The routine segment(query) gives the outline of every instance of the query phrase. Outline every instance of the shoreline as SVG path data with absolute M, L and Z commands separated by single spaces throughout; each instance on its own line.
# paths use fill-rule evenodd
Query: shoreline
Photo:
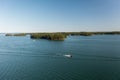
M 60 32 L 46 33 L 48 32 L 44 33 L 39 33 L 41 32 L 37 33 L 5 33 L 5 36 L 23 36 L 30 35 L 30 38 L 33 39 L 41 39 L 54 40 L 62 41 L 66 40 L 64 39 L 68 37 L 67 36 L 71 35 L 72 36 L 86 36 L 99 35 L 120 35 L 120 31 L 115 31 L 113 32 Z

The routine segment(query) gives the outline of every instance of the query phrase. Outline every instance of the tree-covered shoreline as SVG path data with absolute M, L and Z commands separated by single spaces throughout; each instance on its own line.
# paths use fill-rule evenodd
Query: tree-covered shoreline
M 120 35 L 120 31 L 116 31 L 112 32 L 60 32 L 46 33 L 6 33 L 5 36 L 23 36 L 30 35 L 30 38 L 33 39 L 41 39 L 54 40 L 65 40 L 66 37 L 70 35 L 73 36 L 77 36 L 75 35 L 80 36 L 86 36 L 99 35 Z

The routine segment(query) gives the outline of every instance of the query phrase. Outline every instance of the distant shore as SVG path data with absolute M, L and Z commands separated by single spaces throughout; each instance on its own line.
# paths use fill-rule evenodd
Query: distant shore
M 33 39 L 41 39 L 54 40 L 64 40 L 67 36 L 71 35 L 72 36 L 77 36 L 75 35 L 80 36 L 86 36 L 99 35 L 120 35 L 120 31 L 114 31 L 110 32 L 60 32 L 46 33 L 6 33 L 5 36 L 23 36 L 30 35 L 30 38 Z

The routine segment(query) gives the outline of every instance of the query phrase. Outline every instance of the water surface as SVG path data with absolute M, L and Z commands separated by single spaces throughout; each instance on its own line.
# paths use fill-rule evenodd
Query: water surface
M 8 37 L 1 35 L 0 38 L 0 80 L 120 80 L 120 35 L 105 35 L 85 36 L 70 36 L 64 41 L 52 41 L 40 39 L 38 40 L 33 40 L 28 37 L 30 36 L 20 37 L 16 37 L 8 36 Z M 62 55 L 69 54 L 70 54 L 74 57 L 70 58 L 67 58 Z

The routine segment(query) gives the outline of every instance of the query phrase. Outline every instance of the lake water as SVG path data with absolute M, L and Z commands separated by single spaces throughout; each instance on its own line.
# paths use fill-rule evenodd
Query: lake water
M 28 37 L 30 36 L 20 37 L 11 37 L 13 36 L 8 37 L 1 35 L 0 38 L 0 80 L 120 80 L 120 35 L 105 35 L 85 36 L 70 36 L 64 41 L 52 41 L 40 39 L 38 40 L 33 40 Z M 70 58 L 67 58 L 62 55 L 69 54 L 70 54 L 74 57 Z

